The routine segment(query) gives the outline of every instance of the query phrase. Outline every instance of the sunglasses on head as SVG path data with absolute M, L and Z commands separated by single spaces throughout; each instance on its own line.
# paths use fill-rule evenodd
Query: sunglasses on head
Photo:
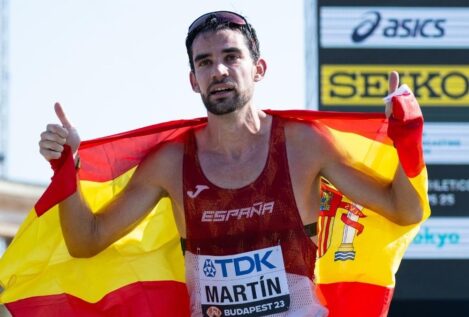
M 214 18 L 220 23 L 232 23 L 239 26 L 246 26 L 250 32 L 250 28 L 248 23 L 244 17 L 234 12 L 228 11 L 216 11 L 214 12 L 210 12 L 203 15 L 199 17 L 189 26 L 188 33 L 192 32 L 196 29 L 205 24 L 208 19 Z

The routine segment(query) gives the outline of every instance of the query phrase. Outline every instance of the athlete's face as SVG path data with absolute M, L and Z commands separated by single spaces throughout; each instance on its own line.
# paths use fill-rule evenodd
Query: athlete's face
M 250 103 L 253 95 L 254 87 L 254 83 L 262 79 L 265 72 L 265 61 L 261 59 L 255 63 L 252 59 L 244 37 L 239 31 L 226 29 L 214 32 L 207 32 L 199 34 L 195 39 L 192 46 L 193 53 L 194 71 L 190 73 L 190 79 L 193 90 L 201 95 L 202 100 L 208 111 L 213 114 L 220 115 L 230 113 L 239 109 Z

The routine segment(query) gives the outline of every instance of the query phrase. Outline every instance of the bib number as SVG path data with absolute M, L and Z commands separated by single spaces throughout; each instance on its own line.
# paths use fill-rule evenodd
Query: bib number
M 213 256 L 199 255 L 199 274 L 201 301 L 203 315 L 209 317 L 234 316 L 264 316 L 287 311 L 290 304 L 290 297 L 281 247 L 277 246 L 228 256 Z

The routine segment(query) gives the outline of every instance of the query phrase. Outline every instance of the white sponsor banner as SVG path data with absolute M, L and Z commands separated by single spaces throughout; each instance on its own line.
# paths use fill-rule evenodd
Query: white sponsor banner
M 287 311 L 290 303 L 289 291 L 281 247 L 277 246 L 233 255 L 223 256 L 198 255 L 199 273 L 199 284 L 203 316 L 211 316 L 210 311 L 216 311 L 224 316 L 264 316 Z
M 418 233 L 406 252 L 404 258 L 407 259 L 469 259 L 469 217 L 430 217 L 427 221 L 423 223 Z
M 425 161 L 428 164 L 469 164 L 469 123 L 435 123 L 425 123 L 423 137 L 423 146 Z
M 322 48 L 361 48 L 365 47 L 376 48 L 469 48 L 469 8 L 430 7 L 320 7 L 320 42 Z

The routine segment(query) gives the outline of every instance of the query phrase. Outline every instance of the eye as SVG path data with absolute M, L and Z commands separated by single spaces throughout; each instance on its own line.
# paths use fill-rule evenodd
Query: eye
M 236 62 L 240 57 L 239 55 L 235 54 L 229 54 L 225 57 L 226 61 L 231 62 Z
M 200 60 L 197 65 L 199 66 L 197 67 L 204 67 L 210 65 L 211 61 L 208 59 L 202 59 L 204 60 Z

